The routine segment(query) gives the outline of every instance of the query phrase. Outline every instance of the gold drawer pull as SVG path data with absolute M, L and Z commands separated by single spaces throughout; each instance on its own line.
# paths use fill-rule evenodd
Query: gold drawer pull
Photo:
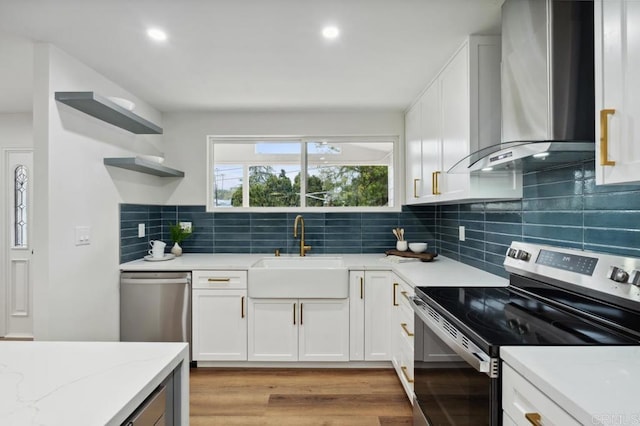
M 525 413 L 525 418 L 529 421 L 531 425 L 536 426 L 542 426 L 541 415 L 537 413 L 533 412 L 534 413 Z
M 404 376 L 408 383 L 413 383 L 414 381 L 414 380 L 410 378 L 407 372 L 408 367 L 404 366 L 401 366 L 401 370 Z
M 245 298 L 243 295 L 241 298 L 241 318 L 245 318 L 245 311 L 244 306 Z
M 360 277 L 360 298 L 363 299 L 364 297 L 364 278 L 362 277 Z
M 208 282 L 230 282 L 231 280 L 231 278 L 208 278 Z
M 296 325 L 296 305 L 294 302 L 293 307 L 293 324 Z
M 420 179 L 418 178 L 414 179 L 413 180 L 413 194 L 414 198 L 418 198 L 417 189 L 417 184 Z
M 413 335 L 415 334 L 409 331 L 406 323 L 402 323 L 400 324 L 402 328 L 409 337 L 415 336 Z
M 408 292 L 406 291 L 401 291 L 401 294 L 408 300 L 410 300 L 408 294 Z
M 609 160 L 608 157 L 608 116 L 615 114 L 615 109 L 604 109 L 600 111 L 600 128 L 601 132 L 600 139 L 600 166 L 613 166 L 616 164 L 615 161 Z

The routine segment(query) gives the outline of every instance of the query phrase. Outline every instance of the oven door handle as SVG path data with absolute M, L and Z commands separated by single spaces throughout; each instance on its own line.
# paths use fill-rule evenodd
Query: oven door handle
M 433 319 L 426 313 L 425 309 L 428 305 L 418 297 L 414 296 L 410 298 L 411 306 L 416 314 L 428 328 L 459 356 L 472 366 L 476 371 L 481 372 L 492 378 L 498 377 L 497 360 L 490 357 L 480 350 L 475 350 L 464 346 L 459 341 L 446 331 Z

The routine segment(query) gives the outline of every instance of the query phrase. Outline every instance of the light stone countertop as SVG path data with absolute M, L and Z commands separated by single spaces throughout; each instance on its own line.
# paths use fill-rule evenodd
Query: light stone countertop
M 324 255 L 309 255 L 309 257 L 341 257 L 349 270 L 389 270 L 394 272 L 409 284 L 413 286 L 506 286 L 509 280 L 440 255 L 431 262 L 423 262 L 415 260 L 398 263 L 390 262 L 384 255 L 376 254 L 328 254 Z M 274 256 L 266 254 L 185 254 L 179 257 L 165 261 L 146 261 L 142 259 L 129 262 L 120 265 L 120 271 L 181 271 L 204 270 L 247 270 L 260 259 Z M 298 257 L 290 255 L 282 255 L 289 257 Z
M 189 355 L 187 343 L 80 342 L 30 342 L 2 341 L 0 345 L 0 425 L 7 426 L 43 425 L 50 426 L 120 425 L 169 374 L 182 362 L 182 424 L 188 424 L 188 393 Z
M 637 391 L 640 380 L 640 346 L 589 346 L 571 347 L 530 346 L 526 347 L 501 347 L 501 358 L 514 369 L 582 424 L 589 425 L 640 425 L 640 404 Z

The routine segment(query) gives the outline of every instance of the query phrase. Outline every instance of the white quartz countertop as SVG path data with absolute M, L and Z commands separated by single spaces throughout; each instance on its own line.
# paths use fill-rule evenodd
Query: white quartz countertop
M 637 391 L 640 380 L 640 346 L 613 347 L 609 346 L 571 347 L 501 347 L 501 358 L 514 369 L 581 423 L 592 425 L 625 425 L 640 424 L 640 404 Z
M 506 279 L 440 255 L 431 262 L 423 262 L 415 260 L 398 263 L 391 262 L 385 255 L 375 254 L 329 254 L 315 256 L 334 257 L 341 257 L 349 270 L 392 270 L 412 286 L 505 286 L 509 283 Z M 121 264 L 120 269 L 124 271 L 180 271 L 203 270 L 245 270 L 250 268 L 254 263 L 263 258 L 272 256 L 265 254 L 185 254 L 179 257 L 165 261 L 146 261 L 142 259 Z
M 16 342 L 0 342 L 0 426 L 52 425 L 120 425 L 168 375 L 173 370 L 182 362 L 188 367 L 188 347 L 186 343 L 80 342 Z

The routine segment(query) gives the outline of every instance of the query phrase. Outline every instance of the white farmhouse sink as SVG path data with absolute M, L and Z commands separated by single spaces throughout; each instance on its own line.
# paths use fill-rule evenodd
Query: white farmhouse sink
M 306 257 L 274 257 L 264 258 L 258 261 L 248 270 L 248 296 L 254 298 L 348 298 L 348 270 L 340 257 Z

